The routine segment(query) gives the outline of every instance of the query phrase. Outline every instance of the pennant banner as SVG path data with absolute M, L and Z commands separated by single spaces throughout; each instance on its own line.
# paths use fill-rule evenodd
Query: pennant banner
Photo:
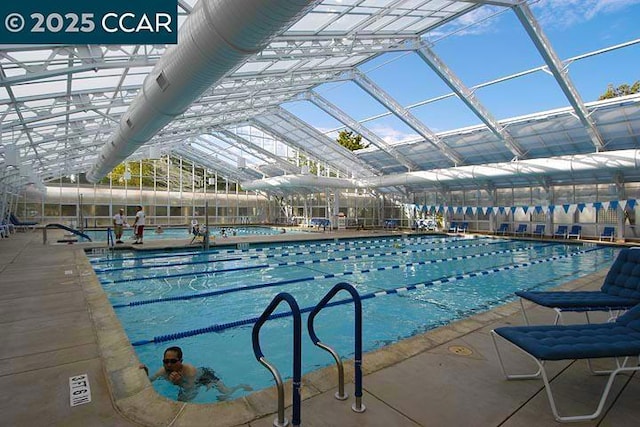
M 634 199 L 628 199 L 627 202 L 627 206 L 631 209 L 633 209 L 634 208 L 636 204 L 636 200 Z

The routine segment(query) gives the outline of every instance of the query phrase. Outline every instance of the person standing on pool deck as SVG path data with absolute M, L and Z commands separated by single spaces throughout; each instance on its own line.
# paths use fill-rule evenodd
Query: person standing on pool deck
M 113 218 L 114 232 L 116 241 L 115 244 L 121 244 L 124 242 L 121 240 L 123 232 L 123 227 L 126 221 L 124 214 L 124 209 L 121 208 L 117 214 Z
M 143 244 L 143 234 L 145 222 L 145 214 L 142 206 L 137 206 L 137 211 L 134 223 L 133 224 L 136 241 L 132 244 Z
M 178 397 L 178 401 L 188 401 L 193 399 L 197 394 L 197 386 L 204 385 L 208 391 L 211 387 L 215 387 L 222 394 L 217 398 L 220 400 L 227 400 L 230 395 L 240 388 L 243 388 L 246 392 L 253 389 L 246 385 L 240 385 L 230 388 L 225 385 L 215 374 L 213 370 L 205 367 L 197 368 L 190 364 L 183 363 L 183 353 L 180 347 L 174 346 L 166 349 L 163 356 L 163 367 L 148 377 L 152 383 L 160 377 L 180 387 L 180 391 Z M 139 366 L 149 375 L 148 368 L 143 364 Z

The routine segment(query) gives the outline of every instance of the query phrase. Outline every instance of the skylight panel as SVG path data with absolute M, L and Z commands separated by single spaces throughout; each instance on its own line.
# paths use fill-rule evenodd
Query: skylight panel
M 463 2 L 453 2 L 453 3 L 443 9 L 445 11 L 455 13 L 460 11 L 466 8 L 468 8 L 472 6 L 471 4 L 467 4 Z
M 395 20 L 385 27 L 380 30 L 385 31 L 396 32 L 401 31 L 405 28 L 418 21 L 421 18 L 415 17 L 402 17 Z
M 25 107 L 29 108 L 48 107 L 53 105 L 54 103 L 54 99 L 48 98 L 47 99 L 43 99 L 30 101 L 25 101 L 24 104 Z
M 322 12 L 339 13 L 343 12 L 349 9 L 349 7 L 343 5 L 335 4 L 333 5 L 321 5 L 317 6 L 314 10 L 314 12 Z
M 234 74 L 234 75 L 259 73 L 263 71 L 270 66 L 274 62 L 270 61 L 257 61 L 253 62 L 248 62 L 241 66 Z
M 421 10 L 434 11 L 438 11 L 444 8 L 444 7 L 451 6 L 452 1 L 440 0 L 433 0 L 418 8 Z M 468 6 L 469 5 L 459 2 L 455 2 L 457 3 L 461 3 L 462 7 L 463 8 Z
M 127 74 L 123 81 L 123 86 L 133 86 L 142 85 L 146 76 L 147 75 L 131 74 Z M 126 92 L 130 92 L 132 91 L 128 91 Z
M 348 14 L 344 15 L 335 21 L 324 30 L 334 32 L 342 32 L 349 31 L 356 27 L 360 23 L 369 18 L 369 15 L 364 15 Z
M 321 4 L 326 5 L 346 5 L 351 6 L 356 4 L 361 0 L 326 0 Z
M 385 7 L 392 3 L 392 2 L 396 0 L 366 0 L 360 5 L 362 6 L 377 7 Z
M 26 97 L 34 95 L 39 95 L 43 94 L 52 93 L 66 92 L 66 81 L 51 81 L 49 82 L 30 82 L 29 84 L 21 85 L 16 85 L 12 86 L 12 90 L 14 94 L 17 98 Z
M 306 15 L 291 27 L 287 32 L 316 32 L 325 26 L 334 19 L 340 15 L 336 13 L 314 13 L 312 12 Z
M 385 16 L 376 20 L 372 23 L 363 29 L 363 32 L 374 32 L 384 27 L 392 22 L 397 18 L 393 16 Z
M 39 63 L 43 62 L 49 58 L 52 52 L 51 48 L 46 50 L 34 50 L 16 51 L 12 51 L 10 54 L 11 57 L 20 62 L 27 63 Z
M 363 61 L 367 59 L 369 57 L 366 55 L 357 55 L 355 56 L 349 56 L 342 64 L 343 66 L 346 65 L 352 66 L 358 64 Z
M 427 17 L 421 19 L 417 22 L 406 28 L 405 27 L 405 31 L 413 33 L 420 33 L 441 21 L 440 19 Z
M 97 87 L 116 87 L 118 84 L 121 77 L 120 75 L 100 77 L 82 78 L 78 78 L 78 74 L 73 80 L 72 87 L 74 91 L 81 90 L 89 90 L 93 89 Z
M 296 65 L 301 61 L 297 60 L 280 60 L 282 61 L 278 61 L 271 66 L 266 71 L 270 72 L 281 71 L 286 71 L 290 69 Z
M 424 0 L 407 0 L 401 5 L 402 9 L 413 9 L 424 3 Z

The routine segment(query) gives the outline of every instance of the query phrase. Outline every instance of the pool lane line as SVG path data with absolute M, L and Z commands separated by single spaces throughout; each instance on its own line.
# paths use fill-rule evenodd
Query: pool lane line
M 190 261 L 162 264 L 120 267 L 99 269 L 93 269 L 97 273 L 108 273 L 120 271 L 124 271 L 146 269 L 154 269 L 180 266 L 206 264 L 231 261 L 259 259 L 279 258 L 303 255 L 311 255 L 352 251 L 353 249 L 345 248 L 343 249 L 315 250 L 295 252 L 290 252 L 275 254 L 269 254 L 253 255 L 241 258 L 211 259 L 195 261 Z M 443 251 L 451 249 L 462 249 L 486 246 L 503 243 L 499 241 L 490 242 L 467 245 L 457 245 L 446 247 L 427 248 L 410 250 L 399 252 L 388 252 L 381 255 L 391 255 Z M 377 245 L 358 248 L 358 250 L 369 250 L 390 247 L 390 245 Z M 247 269 L 256 268 L 248 265 Z M 382 256 L 380 255 L 371 255 L 374 256 Z
M 453 242 L 472 239 L 466 238 L 452 238 L 442 237 L 435 237 L 426 238 L 424 237 L 414 237 L 408 238 L 396 237 L 392 237 L 385 239 L 352 239 L 344 241 L 315 244 L 283 245 L 256 248 L 240 249 L 215 249 L 207 251 L 203 251 L 199 248 L 195 248 L 191 251 L 167 253 L 125 258 L 102 257 L 89 259 L 92 264 L 96 264 L 112 262 L 115 260 L 122 261 L 144 259 L 167 258 L 203 254 L 234 254 L 258 252 L 263 252 L 276 249 L 287 249 L 321 247 L 331 246 L 354 245 L 365 243 L 400 242 L 413 242 L 434 243 Z M 487 240 L 487 238 L 477 238 L 476 240 Z M 270 244 L 264 242 L 254 244 Z
M 272 268 L 294 266 L 299 266 L 339 261 L 345 261 L 358 259 L 375 258 L 399 255 L 407 255 L 416 252 L 420 252 L 427 251 L 426 250 L 400 251 L 371 254 L 353 255 L 338 257 L 322 258 L 309 260 L 285 262 L 268 264 L 259 264 L 248 266 L 243 266 L 210 270 L 206 270 L 203 272 L 188 272 L 167 274 L 150 277 L 135 277 L 113 280 L 101 279 L 100 284 L 107 285 L 159 279 L 168 279 L 176 277 L 205 277 L 212 274 L 220 274 L 232 272 L 253 270 L 264 268 Z M 423 265 L 448 261 L 453 261 L 464 259 L 494 255 L 507 253 L 527 251 L 531 249 L 541 248 L 553 245 L 553 244 L 536 245 L 512 249 L 507 249 L 480 254 L 461 255 L 456 257 L 442 258 L 398 265 L 398 268 L 402 266 L 406 267 L 418 265 Z
M 432 281 L 429 281 L 388 290 L 367 293 L 359 296 L 361 300 L 365 300 L 378 297 L 390 295 L 397 295 L 406 292 L 446 283 L 451 283 L 468 279 L 469 278 L 485 276 L 516 269 L 529 267 L 538 264 L 549 262 L 584 254 L 593 251 L 602 250 L 601 246 L 580 251 L 576 251 L 568 254 L 550 257 L 543 259 L 517 264 L 512 264 L 497 268 L 447 277 Z M 201 328 L 157 336 L 152 339 L 140 340 L 131 343 L 133 347 L 156 343 L 165 342 L 207 333 L 221 332 L 227 329 L 254 324 L 259 318 L 259 316 L 232 322 L 217 324 Z M 346 304 L 353 302 L 352 297 L 327 303 L 326 307 Z M 274 314 L 268 317 L 268 320 L 287 317 L 292 315 L 292 311 L 288 311 Z M 301 313 L 307 313 L 314 309 L 315 305 L 299 309 Z
M 333 278 L 380 271 L 385 271 L 421 265 L 435 264 L 450 261 L 454 261 L 477 258 L 492 256 L 505 253 L 522 252 L 531 248 L 519 248 L 513 251 L 497 251 L 485 253 L 459 256 L 442 259 L 427 260 L 423 261 L 380 267 L 314 276 L 310 276 L 273 282 L 262 283 L 250 285 L 241 285 L 236 287 L 219 289 L 202 292 L 143 300 L 134 301 L 127 303 L 113 304 L 113 308 L 122 308 L 167 302 L 209 297 L 249 290 L 280 286 L 295 283 Z
M 485 311 L 497 306 L 513 300 L 515 294 L 513 292 L 489 301 L 486 301 L 474 307 L 462 310 L 456 309 L 446 304 L 431 300 L 417 299 L 419 301 L 434 305 L 442 309 L 456 312 L 458 318 L 466 317 L 476 313 Z M 521 289 L 521 291 L 530 291 L 544 287 L 549 285 L 547 281 L 529 287 Z M 596 260 L 593 272 L 599 271 L 602 264 L 610 264 L 615 257 L 611 257 L 611 259 L 605 261 L 599 262 Z M 559 277 L 575 276 L 572 272 Z

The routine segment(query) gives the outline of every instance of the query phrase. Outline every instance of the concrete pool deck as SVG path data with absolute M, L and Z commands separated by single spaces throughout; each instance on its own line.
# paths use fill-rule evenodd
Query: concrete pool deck
M 5 341 L 0 352 L 0 407 L 4 426 L 239 426 L 266 427 L 272 425 L 276 408 L 275 392 L 270 388 L 230 402 L 209 405 L 187 404 L 168 400 L 157 395 L 138 366 L 137 358 L 92 270 L 83 250 L 91 245 L 43 245 L 40 232 L 20 232 L 0 241 L 0 322 L 4 326 Z M 495 327 L 507 324 L 523 324 L 518 302 L 499 308 L 414 337 L 365 355 L 363 359 L 365 412 L 359 415 L 351 410 L 353 399 L 338 401 L 333 398 L 337 382 L 334 367 L 307 374 L 303 380 L 302 426 L 506 426 L 555 425 L 541 380 L 507 382 L 501 374 L 489 332 Z M 561 413 L 593 412 L 607 377 L 589 375 L 584 361 L 552 363 L 553 383 Z M 640 391 L 638 379 L 630 375 L 619 375 L 600 419 L 577 424 L 587 426 L 634 425 L 640 415 L 634 401 L 635 393 Z M 86 372 L 89 378 L 92 398 L 90 403 L 70 407 L 69 378 Z M 371 232 L 342 232 L 277 236 L 284 240 L 385 235 Z M 567 289 L 597 289 L 606 273 L 601 271 L 563 286 Z M 523 355 L 507 347 L 505 359 L 512 366 L 530 366 Z M 551 323 L 554 312 L 533 307 L 529 312 L 533 321 Z M 273 235 L 227 239 L 225 243 L 272 241 Z M 144 244 L 144 250 L 168 245 L 168 241 L 150 242 Z M 347 379 L 352 378 L 352 367 L 347 365 Z M 353 384 L 347 384 L 347 392 L 353 396 Z

